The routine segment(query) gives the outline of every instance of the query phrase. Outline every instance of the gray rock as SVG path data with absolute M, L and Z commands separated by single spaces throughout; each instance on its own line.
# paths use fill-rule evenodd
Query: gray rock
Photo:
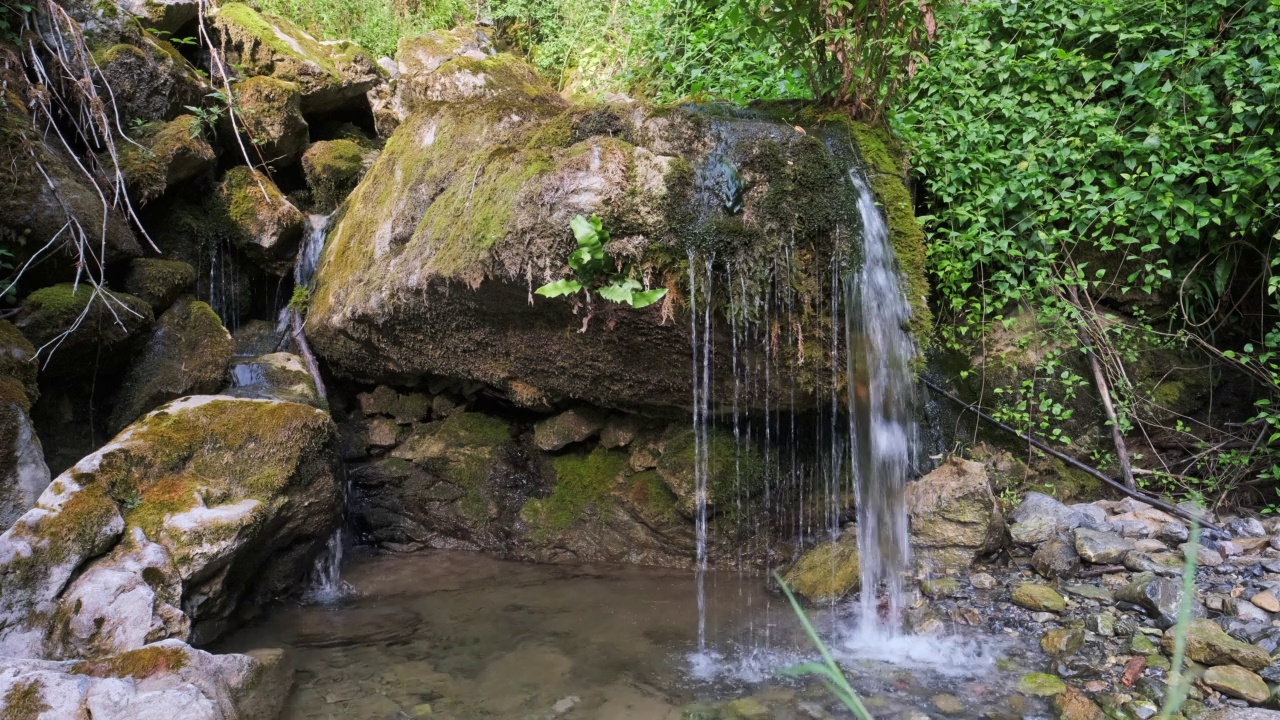
M 1161 562 L 1154 556 L 1134 550 L 1125 555 L 1122 562 L 1125 568 L 1134 572 L 1149 573 L 1166 576 L 1179 576 L 1182 572 L 1182 565 L 1172 553 L 1159 553 L 1160 558 L 1168 558 L 1174 561 L 1168 564 Z
M 1114 602 L 1114 595 L 1111 591 L 1101 587 L 1091 585 L 1079 584 L 1066 586 L 1065 590 L 1070 594 L 1108 604 Z
M 1041 545 L 1032 556 L 1031 563 L 1036 572 L 1046 578 L 1070 578 L 1078 574 L 1081 566 L 1081 559 L 1074 544 L 1061 537 L 1054 537 Z
M 1236 518 L 1227 523 L 1226 528 L 1229 533 L 1235 537 L 1263 537 L 1268 534 L 1262 522 L 1254 518 Z
M 1085 620 L 1085 628 L 1091 632 L 1104 637 L 1113 637 L 1115 634 L 1115 616 L 1109 613 L 1096 613 L 1087 616 Z
M 1107 524 L 1107 514 L 1106 510 L 1092 503 L 1078 503 L 1067 506 L 1072 510 L 1078 513 L 1089 521 L 1083 525 L 1093 529 L 1102 529 Z
M 570 444 L 584 441 L 598 434 L 604 426 L 604 419 L 600 412 L 590 407 L 583 407 L 570 410 L 537 423 L 534 434 L 535 443 L 539 449 L 550 452 L 559 450 Z
M 1009 516 L 1013 523 L 1010 532 L 1014 542 L 1024 545 L 1036 545 L 1045 542 L 1060 532 L 1071 531 L 1080 526 L 1092 523 L 1090 517 L 1080 511 L 1070 508 L 1053 498 L 1037 492 L 1029 492 Z
M 1260 608 L 1256 605 L 1249 601 L 1243 600 L 1238 600 L 1235 615 L 1240 619 L 1247 621 L 1255 621 L 1270 622 L 1270 614 Z
M 1134 549 L 1134 543 L 1115 534 L 1082 528 L 1076 528 L 1075 533 L 1075 548 L 1081 559 L 1092 564 L 1111 564 L 1119 561 L 1128 553 Z
M 1224 559 L 1220 553 L 1203 545 L 1197 546 L 1197 564 L 1203 567 L 1216 567 L 1220 566 L 1224 563 Z M 1177 547 L 1185 556 L 1189 544 L 1183 543 Z
M 236 362 L 231 368 L 232 387 L 224 391 L 227 396 L 255 399 L 279 400 L 319 407 L 323 406 L 312 377 L 301 357 L 290 353 L 278 352 Z
M 1186 542 L 1189 537 L 1189 532 L 1186 526 L 1179 522 L 1170 522 L 1168 523 L 1163 523 L 1156 534 L 1156 538 L 1165 542 L 1177 544 Z
M 1149 574 L 1144 574 L 1139 576 L 1132 582 L 1116 591 L 1115 596 L 1117 600 L 1131 603 L 1144 608 L 1160 628 L 1169 628 L 1177 622 L 1178 609 L 1182 596 L 1181 584 L 1173 580 Z
M 992 589 L 996 586 L 997 582 L 994 576 L 984 572 L 979 572 L 970 576 L 970 583 L 975 589 L 986 590 Z
M 1214 514 L 1196 503 L 1191 501 L 1184 501 L 1177 504 L 1177 508 L 1187 514 L 1198 518 L 1202 521 L 1214 522 Z
M 1201 716 L 1201 720 L 1280 720 L 1280 712 L 1259 708 L 1244 708 L 1228 706 L 1210 711 Z
M 600 442 L 604 448 L 621 448 L 629 446 L 636 438 L 638 434 L 638 424 L 634 416 L 628 415 L 613 415 L 608 418 L 601 432 Z

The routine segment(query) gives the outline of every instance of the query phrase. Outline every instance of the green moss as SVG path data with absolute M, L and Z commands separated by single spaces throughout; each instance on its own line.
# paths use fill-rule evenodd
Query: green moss
M 162 195 L 173 178 L 187 176 L 194 166 L 211 165 L 215 159 L 213 150 L 203 138 L 203 127 L 199 119 L 191 115 L 182 115 L 171 121 L 149 123 L 135 133 L 135 143 L 124 143 L 118 155 L 120 168 L 132 195 L 140 202 L 146 202 Z
M 5 695 L 2 712 L 0 720 L 38 720 L 39 716 L 51 708 L 43 700 L 43 686 L 36 680 L 15 682 Z
M 238 42 L 250 46 L 248 56 L 241 61 L 251 70 L 271 72 L 274 68 L 269 65 L 274 56 L 314 61 L 326 72 L 337 76 L 337 69 L 329 55 L 318 42 L 308 39 L 303 32 L 287 20 L 274 16 L 264 16 L 245 3 L 233 2 L 224 4 L 219 7 L 214 19 L 217 26 L 226 31 Z M 277 28 L 294 43 L 290 42 L 277 34 Z M 254 45 L 261 45 L 267 52 L 260 52 Z
M 315 204 L 324 207 L 333 207 L 354 188 L 363 172 L 366 150 L 356 141 L 349 139 L 315 142 L 303 155 L 302 164 Z
M 450 445 L 474 447 L 496 446 L 511 443 L 511 426 L 499 418 L 481 413 L 471 412 L 462 412 L 452 415 L 441 422 L 436 432 L 438 438 Z
M 732 514 L 737 500 L 749 502 L 763 490 L 765 478 L 764 464 L 757 447 L 747 442 L 740 449 L 731 432 L 712 427 L 708 431 L 707 462 L 707 476 L 708 502 L 719 515 Z M 667 436 L 657 470 L 675 494 L 681 498 L 682 507 L 687 515 L 692 512 L 696 485 L 695 468 L 695 439 L 692 429 L 681 429 Z
M 189 658 L 185 649 L 178 647 L 149 646 L 107 658 L 83 661 L 72 666 L 70 673 L 103 678 L 125 678 L 146 679 L 162 673 L 173 673 L 187 666 Z
M 652 470 L 635 474 L 630 480 L 627 498 L 630 503 L 640 514 L 645 521 L 653 525 L 667 525 L 680 523 L 681 519 L 677 507 L 678 499 L 666 484 L 660 474 Z
M 134 56 L 133 60 L 146 63 L 148 59 L 146 53 L 141 49 L 133 45 L 127 44 L 116 44 L 98 48 L 93 52 L 92 56 L 96 64 L 100 66 L 105 66 L 113 63 L 126 54 Z
M 555 457 L 553 461 L 555 484 L 550 497 L 528 501 L 522 511 L 522 518 L 529 523 L 536 539 L 543 540 L 570 528 L 590 513 L 598 512 L 604 508 L 619 478 L 628 467 L 628 454 L 621 452 L 598 448 L 588 454 L 569 454 Z
M 787 572 L 783 579 L 796 594 L 814 603 L 840 599 L 860 588 L 860 563 L 856 542 L 851 538 L 821 544 L 805 553 Z
M 178 296 L 192 287 L 196 280 L 196 270 L 191 264 L 182 261 L 147 258 L 141 258 L 131 261 L 125 281 L 125 287 L 128 292 L 139 297 L 150 304 L 155 312 L 161 312 L 172 304 Z

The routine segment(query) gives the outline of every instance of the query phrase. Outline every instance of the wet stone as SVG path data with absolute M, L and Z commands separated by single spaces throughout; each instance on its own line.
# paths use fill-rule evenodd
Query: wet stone
M 1061 720 L 1104 720 L 1106 716 L 1100 707 L 1080 691 L 1068 686 L 1064 691 L 1055 696 L 1053 702 Z
M 1280 600 L 1272 592 L 1268 590 L 1256 594 L 1251 597 L 1251 602 L 1263 610 L 1269 613 L 1275 613 L 1280 612 Z
M 987 573 L 975 573 L 969 577 L 971 586 L 976 589 L 985 590 L 989 590 L 995 587 L 997 582 L 995 577 Z
M 1186 542 L 1189 537 L 1189 532 L 1186 526 L 1178 522 L 1169 522 L 1161 525 L 1156 534 L 1156 539 L 1177 544 Z
M 934 707 L 940 712 L 947 714 L 959 714 L 963 713 L 965 709 L 965 705 L 958 697 L 948 694 L 941 694 L 933 697 L 931 701 Z
M 1143 633 L 1139 632 L 1133 634 L 1130 640 L 1129 647 L 1130 652 L 1140 655 L 1148 655 L 1158 651 L 1158 646 Z
M 1197 562 L 1200 566 L 1207 567 L 1216 567 L 1221 566 L 1224 562 L 1222 555 L 1218 552 L 1203 545 L 1197 547 Z M 1178 546 L 1178 550 L 1185 555 L 1188 548 L 1188 544 L 1184 543 Z
M 1078 527 L 1075 532 L 1075 549 L 1083 561 L 1093 564 L 1112 564 L 1119 561 L 1129 552 L 1134 549 L 1134 543 L 1113 533 L 1096 531 Z
M 1270 697 L 1270 691 L 1266 683 L 1261 677 L 1245 668 L 1235 665 L 1224 665 L 1207 669 L 1202 680 L 1205 685 L 1226 695 L 1256 704 L 1266 702 Z
M 1074 545 L 1061 537 L 1055 537 L 1040 545 L 1032 556 L 1031 560 L 1032 566 L 1038 574 L 1049 579 L 1074 577 L 1079 572 L 1081 565 L 1081 559 Z
M 1085 628 L 1091 632 L 1104 637 L 1113 637 L 1115 634 L 1115 617 L 1109 613 L 1095 613 L 1086 617 L 1085 622 Z
M 952 596 L 959 592 L 960 588 L 959 582 L 952 578 L 938 578 L 926 580 L 921 583 L 921 590 L 924 595 L 931 598 L 940 598 Z
M 1051 697 L 1063 692 L 1067 689 L 1066 685 L 1059 677 L 1046 673 L 1032 673 L 1020 678 L 1017 687 L 1019 693 L 1040 697 Z
M 1262 522 L 1254 518 L 1238 518 L 1227 523 L 1226 530 L 1234 536 L 1239 537 L 1262 537 L 1268 534 Z
M 1034 611 L 1060 612 L 1065 609 L 1065 600 L 1061 595 L 1051 588 L 1045 585 L 1030 583 L 1024 583 L 1013 591 L 1011 599 L 1015 605 Z
M 1171 576 L 1180 575 L 1182 570 L 1182 561 L 1174 554 L 1165 552 L 1159 554 L 1161 560 L 1157 560 L 1155 556 L 1135 550 L 1126 554 L 1123 560 L 1124 567 L 1129 570 L 1141 573 L 1153 573 L 1158 575 Z
M 1157 577 L 1153 575 L 1141 575 L 1132 582 L 1116 591 L 1116 600 L 1133 604 L 1146 610 L 1157 622 L 1162 627 L 1169 627 L 1176 623 L 1178 608 L 1182 595 L 1181 584 L 1171 579 Z
M 1208 665 L 1222 665 L 1231 664 L 1240 665 L 1250 670 L 1259 670 L 1272 664 L 1271 656 L 1260 647 L 1231 637 L 1218 626 L 1214 621 L 1205 619 L 1193 619 L 1188 627 L 1186 643 L 1186 658 Z M 1172 653 L 1174 644 L 1174 633 L 1167 630 L 1161 644 L 1165 652 Z
M 1074 653 L 1083 647 L 1085 639 L 1084 634 L 1081 630 L 1066 628 L 1055 628 L 1045 632 L 1040 641 L 1041 648 L 1047 653 L 1054 656 Z
M 1110 603 L 1114 602 L 1114 595 L 1111 591 L 1101 587 L 1090 585 L 1078 584 L 1076 585 L 1069 585 L 1065 589 L 1069 594 L 1084 598 L 1093 600 L 1104 603 Z

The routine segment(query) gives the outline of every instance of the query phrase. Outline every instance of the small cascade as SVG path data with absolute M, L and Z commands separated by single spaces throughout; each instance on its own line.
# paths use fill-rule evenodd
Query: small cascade
M 845 319 L 847 355 L 847 385 L 850 395 L 849 414 L 852 443 L 851 462 L 854 469 L 861 582 L 861 632 L 894 635 L 900 634 L 904 604 L 903 581 L 910 559 L 905 487 L 917 438 L 913 406 L 915 377 L 911 366 L 917 349 L 906 330 L 912 312 L 899 284 L 895 261 L 885 220 L 859 170 L 851 170 L 848 178 L 858 194 L 858 208 L 863 227 L 861 270 L 849 275 Z
M 294 273 L 295 285 L 299 287 L 309 287 L 317 270 L 327 235 L 331 217 L 327 215 L 310 214 L 307 218 L 308 232 L 299 250 L 299 254 Z

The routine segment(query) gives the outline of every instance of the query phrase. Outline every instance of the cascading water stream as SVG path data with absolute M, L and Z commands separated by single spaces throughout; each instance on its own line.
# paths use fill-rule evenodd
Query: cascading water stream
M 849 390 L 850 462 L 854 473 L 862 590 L 860 633 L 895 636 L 900 633 L 904 603 L 903 582 L 910 559 L 905 487 L 918 432 L 913 412 L 915 345 L 906 329 L 912 312 L 899 283 L 888 227 L 868 185 L 856 168 L 848 176 L 859 197 L 857 204 L 863 227 L 861 268 L 846 280 L 846 379 Z

